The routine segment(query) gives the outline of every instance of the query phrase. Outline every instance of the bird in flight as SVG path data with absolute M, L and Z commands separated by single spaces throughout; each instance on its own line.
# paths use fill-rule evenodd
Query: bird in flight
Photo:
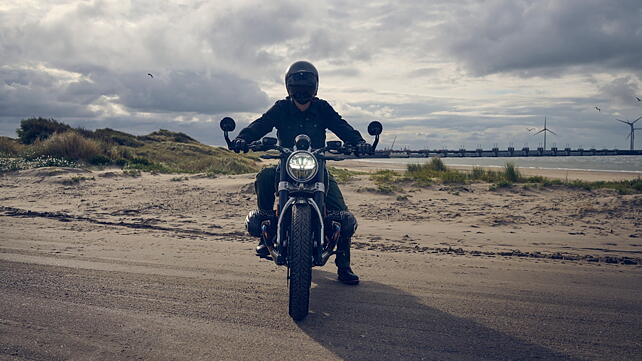
M 146 74 L 152 78 L 154 78 L 154 76 L 150 73 L 148 73 Z
M 594 108 L 599 112 L 601 112 L 601 109 L 599 107 L 595 106 Z

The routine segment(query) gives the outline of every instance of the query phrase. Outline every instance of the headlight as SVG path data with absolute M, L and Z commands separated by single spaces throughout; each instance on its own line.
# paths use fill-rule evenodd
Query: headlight
M 318 168 L 318 163 L 315 157 L 311 153 L 304 151 L 299 151 L 291 154 L 287 161 L 286 170 L 290 177 L 299 182 L 306 182 L 312 179 L 316 175 Z

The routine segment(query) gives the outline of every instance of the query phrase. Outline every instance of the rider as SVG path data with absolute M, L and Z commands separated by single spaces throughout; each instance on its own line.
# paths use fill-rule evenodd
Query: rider
M 291 148 L 297 135 L 304 134 L 310 136 L 312 149 L 325 147 L 325 132 L 328 128 L 346 143 L 354 146 L 357 154 L 368 154 L 372 147 L 362 137 L 359 132 L 349 125 L 326 101 L 316 97 L 319 79 L 317 69 L 308 61 L 297 61 L 290 66 L 285 76 L 285 83 L 288 95 L 285 99 L 277 101 L 266 113 L 243 129 L 232 142 L 231 150 L 247 152 L 249 143 L 261 138 L 275 128 L 280 145 Z M 349 212 L 335 179 L 330 175 L 326 199 L 327 212 L 342 213 L 351 223 L 352 231 L 347 235 L 339 239 L 335 263 L 338 268 L 338 279 L 345 284 L 358 284 L 359 278 L 350 268 L 350 237 L 356 228 L 356 222 Z M 277 179 L 276 167 L 266 167 L 256 175 L 255 187 L 259 210 L 254 213 L 263 216 L 274 216 L 273 209 Z M 266 246 L 261 242 L 256 249 L 257 255 L 266 255 L 268 251 Z

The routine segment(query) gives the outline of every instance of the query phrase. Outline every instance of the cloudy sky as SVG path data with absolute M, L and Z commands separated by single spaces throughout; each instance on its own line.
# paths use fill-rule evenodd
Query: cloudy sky
M 545 115 L 557 136 L 549 136 L 548 145 L 628 148 L 627 127 L 614 119 L 634 119 L 642 115 L 642 79 L 642 4 L 639 0 L 427 1 L 361 1 L 337 0 L 309 2 L 283 0 L 259 1 L 107 1 L 1 0 L 0 5 L 0 135 L 14 136 L 21 119 L 34 116 L 53 118 L 90 129 L 109 127 L 141 135 L 160 128 L 183 131 L 208 144 L 223 144 L 217 120 L 232 115 L 242 126 L 259 116 L 285 94 L 282 77 L 290 63 L 302 59 L 313 61 L 321 73 L 319 96 L 329 101 L 342 116 L 365 134 L 368 121 L 379 120 L 384 124 L 383 146 L 389 145 L 396 135 L 396 146 L 441 148 L 445 147 L 538 146 L 543 140 L 530 134 L 528 128 L 541 128 Z M 642 137 L 638 137 L 637 148 L 642 148 Z

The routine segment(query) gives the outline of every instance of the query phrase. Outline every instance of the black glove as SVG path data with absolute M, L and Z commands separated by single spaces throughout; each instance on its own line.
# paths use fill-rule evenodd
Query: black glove
M 240 138 L 236 138 L 231 142 L 230 149 L 237 153 L 241 151 L 245 153 L 247 153 L 249 149 L 248 147 L 248 143 L 244 139 Z
M 364 141 L 360 142 L 355 145 L 355 152 L 359 157 L 359 155 L 363 155 L 370 154 L 372 149 L 371 145 Z

